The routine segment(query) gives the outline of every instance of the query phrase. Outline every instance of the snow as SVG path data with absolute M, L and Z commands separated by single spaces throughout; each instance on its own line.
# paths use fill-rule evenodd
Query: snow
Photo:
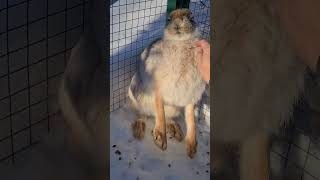
M 151 133 L 154 125 L 154 119 L 150 118 L 146 121 L 146 133 L 144 139 L 140 141 L 132 137 L 131 124 L 137 117 L 125 107 L 111 113 L 110 124 L 111 129 L 110 136 L 110 179 L 117 179 L 130 180 L 135 179 L 144 180 L 155 179 L 167 180 L 210 179 L 210 136 L 209 125 L 203 120 L 197 122 L 197 138 L 198 144 L 196 156 L 192 159 L 189 158 L 186 153 L 186 146 L 185 141 L 179 142 L 173 139 L 168 139 L 168 145 L 166 150 L 162 151 L 154 144 Z M 185 134 L 185 124 L 183 118 L 177 121 L 180 125 Z

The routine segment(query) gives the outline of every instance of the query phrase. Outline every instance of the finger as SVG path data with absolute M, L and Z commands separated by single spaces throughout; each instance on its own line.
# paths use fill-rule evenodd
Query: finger
M 200 47 L 196 47 L 196 52 L 199 53 L 203 53 L 203 49 Z
M 203 49 L 201 48 L 196 48 L 196 60 L 198 61 L 202 61 L 203 53 Z
M 198 47 L 203 47 L 204 42 L 203 41 L 205 40 L 198 40 L 200 41 L 195 41 L 195 45 Z
M 197 41 L 196 40 L 195 45 L 204 49 L 211 47 L 210 46 L 210 45 L 206 40 L 202 39 L 202 40 Z

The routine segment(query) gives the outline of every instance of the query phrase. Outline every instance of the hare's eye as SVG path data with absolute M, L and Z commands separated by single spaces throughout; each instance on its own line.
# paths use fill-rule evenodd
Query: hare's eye
M 167 18 L 167 21 L 171 21 L 171 18 Z

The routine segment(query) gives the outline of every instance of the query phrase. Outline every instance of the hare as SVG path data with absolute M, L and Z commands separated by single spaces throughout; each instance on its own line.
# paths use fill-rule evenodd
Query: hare
M 195 49 L 193 42 L 198 39 L 199 33 L 193 20 L 191 12 L 187 9 L 178 9 L 171 12 L 168 24 L 165 29 L 163 38 L 157 40 L 142 52 L 138 65 L 138 70 L 132 79 L 129 87 L 128 94 L 131 106 L 142 116 L 155 116 L 155 126 L 153 130 L 153 136 L 155 144 L 162 150 L 166 150 L 167 146 L 167 142 L 166 131 L 172 134 L 178 141 L 182 141 L 182 133 L 179 125 L 172 120 L 180 115 L 182 108 L 185 110 L 185 119 L 187 127 L 186 139 L 187 147 L 187 155 L 191 158 L 195 156 L 197 146 L 194 111 L 194 106 L 201 97 L 205 89 L 206 84 L 197 69 L 197 64 L 195 58 Z M 145 129 L 145 125 L 144 121 L 139 119 L 132 124 L 134 137 L 143 138 Z
M 106 56 L 104 46 L 103 48 L 104 41 L 100 41 L 106 37 L 104 25 L 106 8 L 103 0 L 94 0 L 89 3 L 91 11 L 88 27 L 82 35 L 80 39 L 72 50 L 61 83 L 58 94 L 58 100 L 60 108 L 66 127 L 66 134 L 67 144 L 77 160 L 87 169 L 90 174 L 90 179 L 101 179 L 108 178 L 106 173 L 108 152 L 107 144 L 108 142 L 107 131 L 107 120 L 109 104 L 108 98 L 107 75 L 107 67 L 104 61 Z
M 274 1 L 262 0 L 218 0 L 213 3 L 214 11 L 213 19 L 214 37 L 213 85 L 211 94 L 213 98 L 213 134 L 211 141 L 213 148 L 213 175 L 220 177 L 227 162 L 225 159 L 228 145 L 235 146 L 238 150 L 239 156 L 240 180 L 265 180 L 270 179 L 269 164 L 269 150 L 270 136 L 277 133 L 281 127 L 287 124 L 292 112 L 294 104 L 304 92 L 304 79 L 307 66 L 297 58 L 297 54 L 289 44 L 286 33 L 281 26 Z

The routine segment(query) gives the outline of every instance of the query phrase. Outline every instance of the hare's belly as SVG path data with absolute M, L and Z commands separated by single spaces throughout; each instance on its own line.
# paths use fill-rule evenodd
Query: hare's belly
M 184 81 L 180 82 L 181 81 L 167 83 L 166 86 L 161 86 L 160 91 L 166 105 L 167 104 L 177 106 L 181 106 L 179 107 L 185 106 L 189 104 L 193 104 L 197 103 L 200 99 L 205 89 L 205 84 L 202 80 L 198 79 L 200 80 L 188 82 Z

